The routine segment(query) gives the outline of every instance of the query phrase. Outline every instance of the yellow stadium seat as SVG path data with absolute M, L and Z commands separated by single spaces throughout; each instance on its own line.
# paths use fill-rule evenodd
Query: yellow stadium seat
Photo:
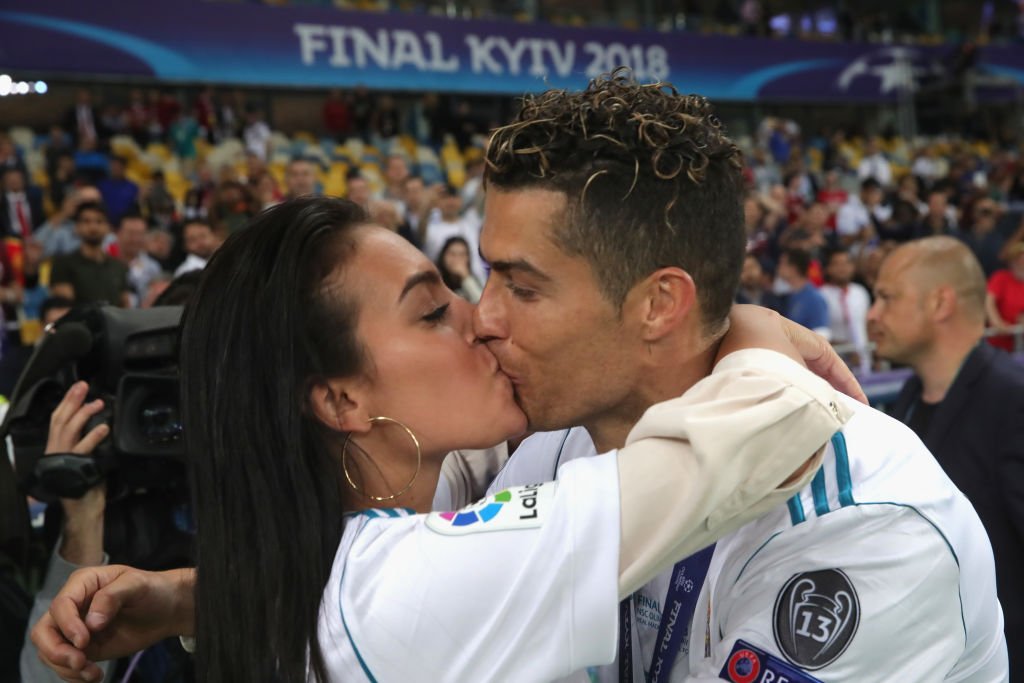
M 150 143 L 147 147 L 146 152 L 166 162 L 171 160 L 173 156 L 169 148 L 165 145 L 161 143 Z
M 189 189 L 189 182 L 178 172 L 173 170 L 165 171 L 165 183 L 169 192 L 176 201 L 180 203 L 184 202 L 185 196 Z

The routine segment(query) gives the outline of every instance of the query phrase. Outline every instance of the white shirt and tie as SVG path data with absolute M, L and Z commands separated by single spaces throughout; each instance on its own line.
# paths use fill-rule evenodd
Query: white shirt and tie
M 16 235 L 26 238 L 32 234 L 33 217 L 30 204 L 24 192 L 7 192 L 6 197 L 9 214 L 9 222 L 12 232 Z

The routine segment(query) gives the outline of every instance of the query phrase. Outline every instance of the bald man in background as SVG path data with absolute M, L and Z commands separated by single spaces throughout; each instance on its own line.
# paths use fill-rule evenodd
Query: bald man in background
M 986 281 L 981 267 L 973 253 L 959 240 L 949 237 L 932 237 L 904 244 L 884 260 L 875 289 L 876 301 L 868 313 L 869 334 L 882 358 L 910 366 L 914 371 L 892 409 L 893 416 L 911 426 L 957 486 L 974 505 L 990 537 L 995 557 L 999 598 L 1003 607 L 1012 681 L 1024 682 L 1024 531 L 1024 368 L 1005 352 L 984 343 Z

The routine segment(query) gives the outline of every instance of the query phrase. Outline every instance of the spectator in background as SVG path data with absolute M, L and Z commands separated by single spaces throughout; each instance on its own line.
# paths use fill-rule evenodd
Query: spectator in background
M 350 98 L 350 106 L 354 132 L 362 137 L 363 141 L 368 143 L 372 127 L 372 120 L 375 108 L 373 99 L 366 86 L 357 84 Z
M 810 281 L 809 274 L 812 259 L 810 253 L 802 249 L 788 248 L 782 254 L 778 268 L 778 276 L 787 284 L 789 292 L 785 313 L 786 317 L 828 338 L 830 333 L 828 307 L 826 301 Z
M 391 154 L 386 158 L 384 169 L 384 178 L 385 186 L 382 191 L 379 198 L 395 202 L 398 206 L 400 211 L 403 215 L 406 210 L 405 184 L 410 175 L 409 165 L 405 157 L 400 154 Z
M 383 140 L 388 140 L 398 135 L 401 130 L 400 116 L 395 99 L 390 95 L 385 94 L 380 96 L 374 109 L 371 121 L 371 129 L 374 135 Z
M 156 94 L 156 118 L 159 128 L 159 137 L 164 138 L 169 132 L 171 126 L 178 117 L 181 112 L 181 103 L 177 97 L 173 92 L 165 90 Z
M 175 241 L 174 237 L 170 232 L 157 228 L 152 228 L 147 232 L 145 246 L 146 254 L 158 263 L 164 272 L 168 272 L 172 270 L 170 266 L 173 262 Z
M 828 305 L 830 340 L 835 345 L 850 345 L 854 347 L 853 351 L 840 354 L 851 368 L 858 368 L 862 371 L 870 371 L 871 355 L 868 346 L 867 323 L 867 313 L 871 305 L 870 295 L 863 286 L 853 281 L 855 273 L 855 264 L 848 250 L 840 247 L 827 251 L 824 260 L 824 267 L 826 282 L 819 290 Z
M 0 181 L 3 192 L 0 196 L 0 235 L 18 237 L 26 239 L 45 222 L 41 190 L 27 184 L 23 171 L 16 167 L 7 167 L 2 170 Z
M 272 174 L 268 172 L 262 174 L 254 180 L 250 180 L 250 185 L 255 196 L 259 209 L 264 210 L 273 206 L 281 202 L 284 195 L 279 189 L 277 183 Z
M 418 247 L 422 242 L 422 238 L 430 219 L 430 214 L 434 209 L 433 192 L 427 188 L 421 177 L 409 175 L 404 184 L 405 208 L 404 221 L 410 232 L 415 238 L 414 242 Z
M 976 201 L 972 206 L 970 213 L 971 217 L 970 228 L 958 235 L 969 246 L 981 265 L 988 278 L 1001 267 L 1000 253 L 1006 242 L 1006 236 L 997 230 L 997 224 L 1003 213 L 1000 205 L 990 198 L 985 197 Z
M 338 142 L 342 142 L 352 133 L 352 113 L 350 108 L 339 89 L 331 89 L 322 108 L 322 121 L 325 132 Z
M 849 194 L 840 184 L 841 179 L 840 172 L 836 169 L 830 169 L 824 175 L 823 186 L 817 191 L 816 201 L 823 204 L 827 207 L 829 215 L 827 226 L 834 232 L 836 228 L 836 220 L 839 210 L 848 200 Z
M 56 169 L 59 157 L 63 155 L 74 155 L 74 149 L 71 143 L 71 138 L 61 126 L 57 124 L 50 126 L 45 145 L 46 171 L 48 176 L 52 178 Z
M 139 186 L 126 178 L 126 164 L 123 158 L 111 155 L 109 163 L 109 177 L 100 181 L 97 186 L 100 191 L 112 221 L 119 222 L 121 217 L 129 213 L 138 211 Z
M 186 193 L 184 201 L 184 216 L 185 220 L 198 219 L 206 219 L 209 215 L 210 208 L 216 191 L 216 185 L 213 172 L 209 165 L 204 163 L 199 165 L 196 172 L 197 176 L 195 181 Z
M 102 196 L 96 187 L 89 185 L 83 185 L 72 192 L 65 200 L 58 211 L 45 222 L 35 231 L 34 236 L 42 246 L 44 259 L 75 252 L 79 248 L 80 241 L 75 229 L 75 224 L 73 218 L 79 206 L 86 203 L 101 204 Z
M 49 175 L 49 195 L 52 205 L 56 207 L 61 205 L 66 197 L 74 188 L 78 179 L 74 154 L 68 151 L 56 155 L 55 162 Z
M 913 235 L 915 239 L 925 237 L 945 235 L 957 235 L 956 222 L 949 217 L 949 196 L 944 188 L 936 186 L 927 193 L 927 208 L 925 213 L 914 229 Z
M 862 181 L 859 195 L 850 197 L 846 204 L 841 207 L 837 216 L 837 234 L 842 245 L 850 248 L 855 253 L 876 238 L 879 228 L 891 219 L 891 209 L 881 203 L 884 196 L 881 185 L 875 178 L 869 177 Z
M 200 136 L 202 129 L 196 118 L 188 112 L 181 112 L 173 121 L 168 132 L 168 144 L 181 163 L 182 173 L 189 174 L 194 167 L 197 155 L 196 139 Z
M 483 291 L 483 284 L 471 273 L 471 260 L 469 246 L 464 238 L 457 236 L 448 239 L 443 245 L 436 264 L 446 286 L 458 295 L 472 303 L 477 303 Z
M 1024 665 L 1024 584 L 1020 579 L 1024 572 L 1024 370 L 1003 352 L 981 342 L 985 318 L 985 279 L 978 262 L 958 239 L 940 236 L 911 242 L 894 251 L 883 263 L 877 287 L 878 298 L 869 314 L 869 328 L 879 356 L 912 367 L 915 374 L 905 384 L 891 414 L 912 427 L 954 483 L 973 504 L 990 537 L 995 560 L 998 596 L 1003 609 L 1012 681 L 1019 681 Z
M 220 245 L 220 241 L 209 224 L 201 221 L 189 221 L 183 228 L 183 239 L 187 254 L 185 261 L 177 267 L 174 273 L 175 278 L 192 271 L 203 269 Z
M 785 189 L 785 199 L 786 217 L 788 225 L 793 225 L 798 223 L 802 220 L 803 215 L 807 208 L 807 195 L 804 193 L 802 180 L 800 175 L 793 173 L 788 173 L 784 181 Z
M 7 168 L 19 168 L 27 177 L 27 168 L 10 137 L 4 133 L 0 133 L 0 172 Z
M 91 92 L 87 89 L 82 88 L 77 91 L 74 105 L 66 114 L 64 120 L 64 129 L 70 131 L 76 150 L 85 148 L 94 149 L 98 146 L 103 136 L 100 122 L 97 110 L 93 105 Z
M 56 296 L 63 296 L 79 304 L 103 302 L 124 307 L 130 306 L 130 287 L 128 281 L 128 269 L 122 262 L 108 255 L 103 245 L 111 231 L 107 213 L 101 204 L 87 201 L 78 206 L 74 214 L 75 230 L 80 240 L 79 248 L 75 252 L 57 257 L 53 261 L 50 282 L 51 293 Z
M 759 305 L 784 314 L 784 302 L 781 297 L 771 291 L 772 274 L 765 268 L 762 261 L 754 254 L 748 253 L 745 258 L 740 278 L 740 284 L 736 299 L 737 303 Z
M 144 192 L 142 201 L 144 212 L 150 222 L 158 227 L 165 230 L 169 229 L 177 214 L 177 206 L 174 198 L 167 187 L 163 171 L 157 169 L 153 173 L 150 183 Z
M 346 198 L 362 207 L 363 209 L 368 211 L 372 197 L 372 195 L 368 181 L 360 175 L 356 174 L 348 176 L 347 183 L 347 187 Z
M 408 225 L 403 219 L 398 207 L 395 203 L 387 200 L 371 200 L 368 214 L 371 222 L 386 228 L 400 235 L 418 248 L 419 246 L 415 236 L 411 231 Z
M 462 237 L 470 246 L 472 263 L 471 271 L 481 283 L 486 280 L 482 267 L 477 257 L 481 224 L 479 220 L 460 216 L 461 200 L 455 187 L 448 185 L 443 190 L 438 202 L 439 211 L 431 215 L 424 239 L 422 249 L 428 258 L 436 262 L 440 256 L 441 250 L 445 243 L 453 237 Z
M 299 157 L 292 159 L 287 166 L 285 176 L 286 194 L 284 200 L 307 196 L 312 196 L 321 194 L 318 189 L 316 169 L 313 161 L 307 158 Z
M 143 217 L 136 214 L 128 214 L 121 219 L 117 232 L 116 257 L 128 268 L 128 282 L 130 287 L 131 303 L 132 307 L 138 307 L 144 298 L 150 282 L 162 271 L 160 264 L 146 253 L 147 225 Z
M 985 307 L 989 324 L 997 330 L 1006 330 L 1023 322 L 1024 310 L 1024 241 L 1016 241 L 1007 251 L 1007 268 L 995 272 L 988 280 Z M 991 336 L 988 341 L 994 346 L 1009 351 L 1014 351 L 1014 337 L 1007 335 Z
M 866 145 L 864 155 L 859 164 L 857 170 L 858 179 L 862 182 L 870 178 L 875 180 L 883 187 L 887 187 L 892 184 L 893 176 L 890 163 L 881 148 L 881 139 L 877 136 L 871 136 Z
M 236 180 L 228 180 L 220 184 L 216 189 L 210 208 L 208 218 L 211 225 L 225 237 L 244 228 L 251 217 L 257 213 L 256 200 L 247 186 Z
M 926 188 L 930 188 L 934 182 L 943 176 L 945 172 L 944 163 L 939 160 L 934 145 L 925 145 L 920 151 L 911 168 L 911 172 L 912 176 L 918 178 L 924 184 Z
M 136 88 L 131 90 L 128 103 L 125 112 L 128 131 L 139 147 L 144 148 L 150 143 L 150 132 L 155 120 L 155 111 L 147 102 L 142 89 Z
M 249 106 L 246 111 L 246 125 L 243 132 L 243 136 L 246 150 L 265 161 L 269 157 L 272 133 L 270 128 L 264 119 L 264 112 L 256 106 Z
M 908 174 L 900 179 L 896 192 L 891 199 L 892 214 L 890 220 L 880 222 L 877 226 L 878 238 L 882 241 L 891 241 L 902 243 L 910 240 L 921 218 L 927 210 L 927 205 L 919 198 L 919 183 L 915 176 Z
M 197 94 L 193 108 L 193 116 L 199 128 L 198 133 L 204 137 L 211 144 L 215 142 L 217 129 L 217 109 L 212 86 L 206 86 Z
M 483 156 L 466 161 L 466 179 L 460 191 L 464 212 L 474 212 L 479 218 L 483 216 L 484 195 L 485 191 L 484 182 L 485 162 Z

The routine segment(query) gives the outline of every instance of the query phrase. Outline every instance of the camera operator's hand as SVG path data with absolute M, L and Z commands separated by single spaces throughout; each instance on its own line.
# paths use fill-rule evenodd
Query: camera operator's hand
M 65 681 L 98 681 L 102 674 L 95 662 L 126 656 L 143 649 L 165 638 L 194 633 L 194 570 L 184 569 L 161 572 L 148 572 L 124 566 L 116 565 L 83 569 L 73 573 L 51 604 L 49 610 L 32 629 L 31 640 L 38 650 L 39 658 Z
M 87 492 L 79 499 L 60 499 L 65 515 L 60 556 L 69 563 L 81 566 L 97 565 L 103 563 L 103 527 L 105 504 L 105 487 L 102 483 Z M 84 403 L 89 387 L 86 382 L 78 382 L 69 389 L 61 402 L 51 415 L 50 427 L 45 454 L 70 453 L 89 455 L 109 433 L 109 426 L 104 424 L 94 427 L 83 437 L 82 432 L 88 421 L 103 409 L 103 401 L 98 399 L 88 403 Z

